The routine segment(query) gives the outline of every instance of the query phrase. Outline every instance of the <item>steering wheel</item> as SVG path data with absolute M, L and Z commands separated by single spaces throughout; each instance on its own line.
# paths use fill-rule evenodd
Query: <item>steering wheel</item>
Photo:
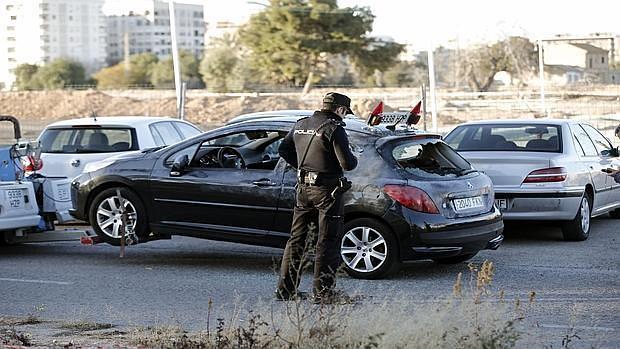
M 235 168 L 240 169 L 245 168 L 246 164 L 241 154 L 235 149 L 231 147 L 226 146 L 221 148 L 220 148 L 217 155 L 217 159 L 219 164 L 222 168 Z

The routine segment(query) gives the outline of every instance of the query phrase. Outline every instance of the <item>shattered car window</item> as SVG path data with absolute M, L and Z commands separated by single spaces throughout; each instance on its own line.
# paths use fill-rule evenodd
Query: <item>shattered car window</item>
M 426 142 L 413 142 L 409 141 L 396 145 L 392 150 L 392 155 L 399 165 L 409 172 L 418 176 L 427 177 L 431 175 L 445 176 L 450 175 L 455 176 L 459 176 L 464 174 L 471 169 L 471 165 L 446 144 L 440 141 L 435 140 Z

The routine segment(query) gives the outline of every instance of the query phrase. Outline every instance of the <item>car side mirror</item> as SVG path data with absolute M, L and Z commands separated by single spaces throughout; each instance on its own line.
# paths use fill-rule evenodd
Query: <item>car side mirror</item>
M 620 152 L 619 147 L 615 147 L 610 150 L 609 155 L 612 157 L 620 157 Z
M 174 161 L 170 172 L 170 176 L 174 177 L 178 177 L 182 175 L 187 167 L 189 166 L 189 158 L 187 154 L 183 155 L 179 155 Z

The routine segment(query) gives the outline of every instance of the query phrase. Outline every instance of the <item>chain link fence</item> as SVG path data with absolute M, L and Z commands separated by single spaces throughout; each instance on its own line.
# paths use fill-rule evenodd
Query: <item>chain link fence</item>
M 547 87 L 544 106 L 540 98 L 540 93 L 536 88 L 522 89 L 508 88 L 496 91 L 482 93 L 443 89 L 437 91 L 437 118 L 439 132 L 444 133 L 460 123 L 467 121 L 516 118 L 539 118 L 547 116 L 555 118 L 569 118 L 587 121 L 600 130 L 617 145 L 619 141 L 612 132 L 620 122 L 620 85 L 604 86 L 585 86 L 569 88 Z M 47 124 L 59 120 L 89 116 L 94 113 L 100 116 L 114 115 L 176 116 L 175 90 L 171 89 L 132 89 L 103 91 L 88 89 L 83 90 L 0 92 L 0 115 L 14 115 L 20 119 L 23 136 L 27 139 L 34 139 Z M 303 95 L 297 90 L 248 92 L 244 93 L 212 93 L 205 90 L 188 90 L 185 113 L 187 119 L 206 130 L 220 126 L 233 117 L 244 113 L 283 109 L 317 109 L 323 96 L 328 91 L 337 90 L 350 96 L 353 102 L 353 108 L 358 116 L 365 117 L 379 101 L 383 101 L 387 111 L 408 110 L 421 98 L 421 88 L 391 88 L 357 89 L 331 86 L 314 88 L 309 94 Z M 12 126 L 7 122 L 1 122 L 0 127 L 0 144 L 14 143 Z M 431 129 L 431 102 L 428 98 L 426 128 Z

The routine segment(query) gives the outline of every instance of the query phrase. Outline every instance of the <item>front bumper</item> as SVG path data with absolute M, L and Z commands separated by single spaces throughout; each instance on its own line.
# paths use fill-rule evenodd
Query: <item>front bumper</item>
M 505 220 L 570 220 L 574 218 L 580 205 L 583 194 L 583 189 L 575 190 L 560 190 L 547 192 L 533 191 L 505 192 L 496 192 L 495 196 L 496 200 L 505 200 L 507 207 L 501 210 Z

